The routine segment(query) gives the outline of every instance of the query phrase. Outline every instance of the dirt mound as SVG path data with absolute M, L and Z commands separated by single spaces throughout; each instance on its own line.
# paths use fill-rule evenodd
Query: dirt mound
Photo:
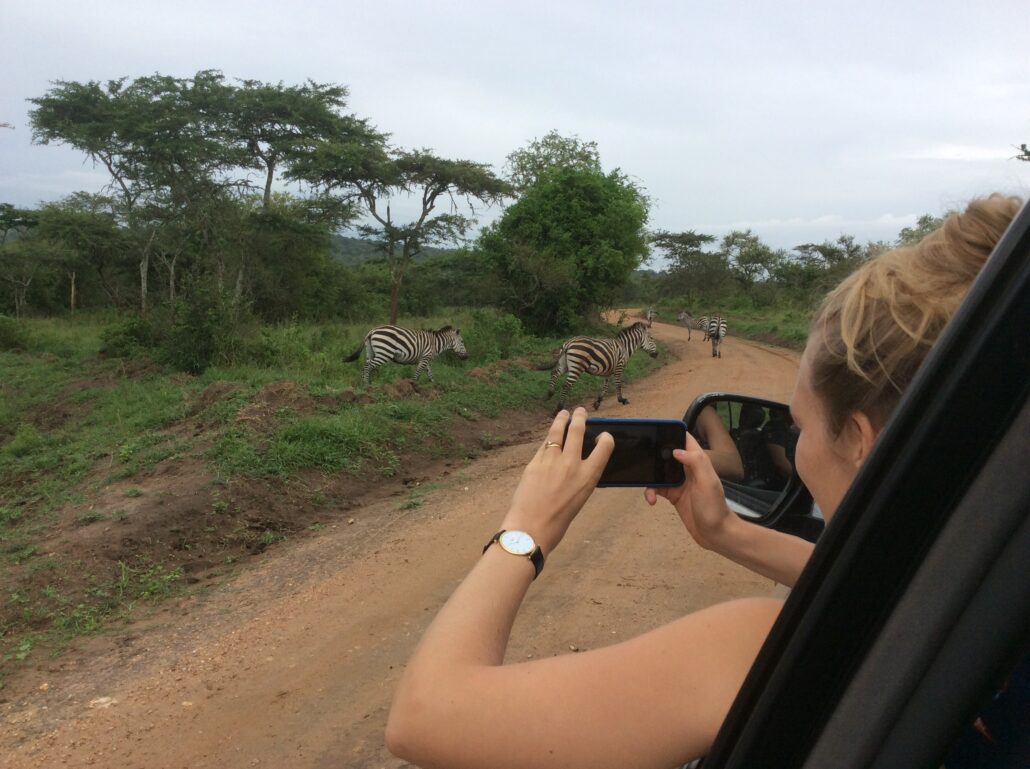
M 188 416 L 194 416 L 202 412 L 222 399 L 227 395 L 240 390 L 241 388 L 239 384 L 233 382 L 221 381 L 216 381 L 208 385 L 196 398 L 190 406 L 187 412 Z
M 279 423 L 278 414 L 284 410 L 288 410 L 298 413 L 310 413 L 317 408 L 318 402 L 308 391 L 306 387 L 290 380 L 283 380 L 264 386 L 255 394 L 250 403 L 239 410 L 236 416 L 237 421 L 260 433 L 270 432 Z

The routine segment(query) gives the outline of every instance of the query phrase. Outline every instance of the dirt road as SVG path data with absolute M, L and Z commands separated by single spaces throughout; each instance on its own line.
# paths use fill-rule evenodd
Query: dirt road
M 392 691 L 422 631 L 478 556 L 484 541 L 494 532 L 522 469 L 544 434 L 544 421 L 530 442 L 501 448 L 455 473 L 416 510 L 399 510 L 396 497 L 363 507 L 319 536 L 276 550 L 265 562 L 225 586 L 170 608 L 155 626 L 96 656 L 76 669 L 51 678 L 41 671 L 37 695 L 6 707 L 0 727 L 0 767 L 218 768 L 257 767 L 402 767 L 383 747 L 383 731 Z M 647 508 L 638 489 L 596 491 L 533 587 L 515 625 L 509 660 L 572 653 L 624 639 L 695 609 L 732 597 L 767 594 L 773 584 L 695 546 L 670 507 Z M 714 360 L 698 332 L 688 344 L 685 328 L 655 323 L 652 333 L 680 358 L 654 376 L 627 386 L 628 407 L 608 399 L 600 415 L 680 417 L 696 394 L 710 390 L 741 391 L 787 401 L 797 368 L 797 354 L 729 338 L 723 344 L 723 358 Z

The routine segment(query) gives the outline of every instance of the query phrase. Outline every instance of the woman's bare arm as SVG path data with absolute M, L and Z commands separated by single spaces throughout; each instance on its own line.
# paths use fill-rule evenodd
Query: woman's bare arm
M 613 647 L 525 663 L 501 665 L 513 618 L 532 579 L 533 566 L 494 547 L 486 553 L 431 625 L 411 660 L 396 693 L 387 728 L 387 745 L 393 753 L 424 768 L 541 767 L 668 767 L 702 755 L 709 747 L 782 604 L 772 599 L 752 599 L 717 605 Z
M 623 643 L 594 651 L 505 666 L 503 660 L 512 624 L 535 573 L 531 561 L 490 546 L 429 627 L 409 663 L 396 692 L 387 727 L 387 746 L 396 754 L 423 767 L 593 767 L 655 766 L 663 769 L 703 753 L 709 745 L 782 604 L 765 598 L 718 605 Z M 586 412 L 578 408 L 571 420 L 564 448 L 559 448 L 568 414 L 560 414 L 521 479 L 501 528 L 527 531 L 549 556 L 594 487 L 613 447 L 610 435 L 602 434 L 588 460 L 580 459 Z

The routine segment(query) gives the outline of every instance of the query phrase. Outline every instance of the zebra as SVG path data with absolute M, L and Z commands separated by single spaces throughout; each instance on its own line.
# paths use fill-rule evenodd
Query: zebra
M 684 324 L 688 329 L 688 340 L 690 342 L 693 328 L 704 332 L 704 341 L 708 341 L 708 326 L 709 320 L 708 316 L 702 316 L 696 319 L 687 311 L 683 310 L 677 317 L 678 321 Z
M 727 325 L 725 320 L 719 313 L 710 319 L 708 329 L 708 336 L 711 340 L 712 348 L 712 357 L 717 357 L 721 358 L 721 341 L 726 336 L 727 330 Z
M 357 360 L 363 348 L 366 352 L 366 358 L 362 371 L 362 384 L 368 385 L 373 371 L 387 361 L 403 364 L 417 363 L 414 379 L 416 383 L 424 370 L 430 381 L 434 381 L 431 365 L 434 356 L 450 348 L 462 359 L 469 357 L 459 330 L 446 325 L 437 330 L 414 330 L 387 324 L 370 329 L 358 349 L 344 360 L 350 362 Z
M 601 339 L 579 336 L 570 339 L 564 343 L 560 350 L 551 375 L 547 399 L 554 395 L 559 377 L 565 376 L 556 411 L 563 409 L 569 391 L 581 374 L 586 373 L 604 377 L 600 393 L 594 402 L 594 409 L 598 409 L 607 392 L 610 378 L 614 377 L 617 390 L 618 401 L 622 404 L 630 403 L 622 394 L 622 374 L 625 364 L 636 349 L 642 348 L 653 358 L 657 356 L 657 347 L 648 330 L 646 322 L 639 321 L 619 332 L 615 338 Z
M 658 311 L 652 307 L 648 307 L 646 310 L 645 315 L 647 326 L 649 328 L 651 328 L 653 323 L 654 318 L 658 316 Z

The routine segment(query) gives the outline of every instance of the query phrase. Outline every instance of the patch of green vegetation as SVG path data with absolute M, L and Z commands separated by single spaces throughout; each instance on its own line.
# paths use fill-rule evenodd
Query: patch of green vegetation
M 435 483 L 426 483 L 410 488 L 405 502 L 400 505 L 399 510 L 407 510 L 416 509 L 424 503 L 426 495 L 440 487 L 440 485 Z

